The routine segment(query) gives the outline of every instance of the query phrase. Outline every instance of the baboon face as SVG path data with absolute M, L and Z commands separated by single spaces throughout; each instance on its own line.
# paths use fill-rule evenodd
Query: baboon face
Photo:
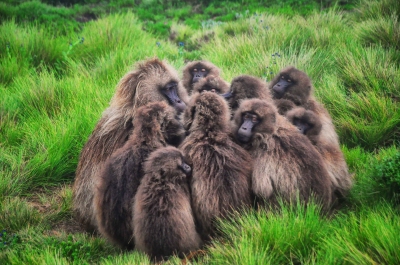
M 205 68 L 207 67 L 201 63 L 198 63 L 192 67 L 189 71 L 192 77 L 192 84 L 196 83 L 197 82 L 201 79 L 206 77 L 209 73 L 209 69 Z
M 176 148 L 172 147 L 166 147 L 153 152 L 150 156 L 148 160 L 145 165 L 145 169 L 146 173 L 157 173 L 161 178 L 173 176 L 174 177 L 184 176 L 186 177 L 190 176 L 191 172 L 191 167 L 187 164 L 183 155 L 181 151 Z
M 241 124 L 237 133 L 237 137 L 240 142 L 247 142 L 251 139 L 253 128 L 254 127 L 260 122 L 260 118 L 254 113 L 250 112 L 243 112 L 242 115 Z
M 121 80 L 119 83 L 116 94 L 114 97 L 113 104 L 117 106 L 122 106 L 126 108 L 131 108 L 136 109 L 149 103 L 150 102 L 163 101 L 167 102 L 176 109 L 178 113 L 182 112 L 185 109 L 188 98 L 187 92 L 181 83 L 180 83 L 178 74 L 174 68 L 165 62 L 155 58 L 137 64 L 137 69 L 127 73 Z
M 160 87 L 160 92 L 167 98 L 169 103 L 176 109 L 178 113 L 181 113 L 186 108 L 186 104 L 182 101 L 178 94 L 178 82 L 174 81 L 171 81 L 164 86 Z
M 220 72 L 220 71 L 215 65 L 210 62 L 202 60 L 203 61 L 196 61 L 190 62 L 184 67 L 183 72 L 182 83 L 189 93 L 191 93 L 194 85 L 204 78 L 208 77 L 210 75 L 219 76 Z
M 289 121 L 299 129 L 299 132 L 305 135 L 310 135 L 314 136 L 319 135 L 320 131 L 321 133 L 322 125 L 318 116 L 313 112 L 309 110 L 307 110 L 301 107 L 298 107 L 288 112 L 286 116 Z
M 286 98 L 294 100 L 293 97 L 296 98 L 295 103 L 298 105 L 304 104 L 310 95 L 311 91 L 311 82 L 308 76 L 303 72 L 299 70 L 294 67 L 290 66 L 282 70 L 272 81 L 270 87 L 272 94 L 274 99 L 279 99 Z
M 251 141 L 255 134 L 259 134 L 266 133 L 270 134 L 274 131 L 276 119 L 276 108 L 272 105 L 264 101 L 257 99 L 250 99 L 248 100 L 244 100 L 235 114 L 235 135 L 238 141 L 242 143 L 246 143 Z

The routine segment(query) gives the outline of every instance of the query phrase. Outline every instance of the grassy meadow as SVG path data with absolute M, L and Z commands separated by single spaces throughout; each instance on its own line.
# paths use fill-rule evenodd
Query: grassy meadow
M 139 61 L 154 57 L 165 60 L 179 70 L 190 60 L 204 59 L 212 62 L 223 70 L 222 77 L 228 81 L 239 74 L 248 74 L 269 80 L 285 66 L 293 65 L 307 73 L 312 79 L 316 96 L 329 111 L 335 124 L 350 171 L 354 174 L 355 184 L 347 200 L 334 216 L 322 217 L 317 207 L 284 206 L 280 212 L 251 211 L 239 213 L 237 217 L 220 223 L 223 236 L 204 249 L 203 254 L 185 264 L 400 264 L 400 147 L 400 3 L 396 0 L 363 0 L 346 10 L 336 5 L 325 9 L 315 7 L 301 14 L 284 7 L 255 12 L 244 12 L 232 19 L 210 19 L 219 17 L 213 13 L 190 20 L 172 20 L 168 22 L 169 36 L 164 31 L 148 30 L 148 23 L 139 11 L 102 14 L 76 28 L 65 27 L 62 32 L 44 23 L 20 21 L 16 13 L 0 23 L 0 264 L 150 264 L 149 258 L 139 252 L 123 252 L 99 236 L 84 233 L 72 216 L 72 185 L 80 151 L 101 115 L 109 103 L 119 79 Z M 167 263 L 182 264 L 180 259 L 173 257 Z M 4 2 L 0 7 L 0 14 L 6 10 Z

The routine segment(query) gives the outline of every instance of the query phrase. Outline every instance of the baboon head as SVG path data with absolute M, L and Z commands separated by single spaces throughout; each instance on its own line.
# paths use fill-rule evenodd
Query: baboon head
M 322 124 L 318 116 L 314 112 L 305 109 L 301 107 L 297 107 L 286 114 L 287 119 L 294 125 L 299 129 L 299 132 L 305 135 L 315 144 L 318 140 L 322 128 Z
M 305 104 L 308 100 L 312 92 L 312 86 L 311 81 L 307 74 L 299 70 L 292 66 L 282 69 L 278 75 L 274 77 L 269 86 L 271 92 L 274 99 L 287 99 L 293 101 L 297 105 L 301 105 Z
M 125 75 L 118 84 L 116 93 L 111 104 L 118 107 L 133 109 L 134 115 L 136 109 L 150 102 L 160 101 L 164 101 L 168 103 L 176 109 L 178 113 L 182 112 L 186 107 L 186 103 L 188 102 L 188 96 L 186 91 L 180 82 L 176 70 L 166 63 L 156 58 L 142 62 L 137 65 L 136 70 L 130 72 Z
M 219 94 L 223 94 L 229 91 L 229 84 L 227 83 L 222 79 L 218 76 L 212 75 L 211 74 L 204 78 L 203 78 L 194 84 L 193 85 L 193 90 L 192 94 L 196 93 L 200 93 L 206 91 L 214 92 L 215 93 Z
M 188 93 L 192 93 L 194 84 L 198 82 L 203 78 L 207 77 L 209 75 L 220 76 L 220 69 L 210 62 L 202 60 L 203 61 L 194 61 L 187 64 L 186 65 L 183 70 L 183 76 L 182 81 L 183 85 L 187 90 Z
M 269 101 L 271 100 L 271 96 L 266 83 L 262 80 L 258 78 L 252 76 L 246 75 L 242 75 L 234 78 L 231 83 L 230 91 L 222 96 L 226 98 L 233 112 L 239 107 L 241 101 L 247 99 L 256 98 Z
M 272 134 L 275 130 L 277 111 L 276 107 L 272 104 L 262 100 L 258 99 L 249 99 L 243 101 L 240 105 L 234 116 L 234 123 L 235 123 L 233 132 L 237 140 L 242 143 L 247 143 L 251 141 L 256 137 L 262 134 Z
M 165 102 L 154 102 L 141 107 L 138 109 L 136 117 L 133 122 L 134 132 L 149 138 L 155 136 L 161 140 L 165 140 L 167 144 L 178 146 L 183 140 L 185 135 L 185 131 L 181 122 L 177 119 L 176 114 L 176 110 Z M 137 139 L 143 141 L 145 139 Z M 148 140 L 150 144 L 151 140 Z
M 184 125 L 187 130 L 191 131 L 200 130 L 205 132 L 222 131 L 226 131 L 228 128 L 230 114 L 229 112 L 229 108 L 225 100 L 220 96 L 215 93 L 206 91 L 193 96 L 189 104 L 189 107 L 185 110 L 184 117 Z
M 161 148 L 151 153 L 144 165 L 144 170 L 145 174 L 150 174 L 155 177 L 159 180 L 165 180 L 169 181 L 175 178 L 183 178 L 188 177 L 191 173 L 191 167 L 186 163 L 182 152 L 176 148 L 171 146 Z

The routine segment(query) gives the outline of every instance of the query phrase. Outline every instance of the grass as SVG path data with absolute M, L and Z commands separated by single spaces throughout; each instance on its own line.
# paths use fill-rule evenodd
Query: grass
M 99 236 L 84 233 L 73 219 L 71 209 L 72 192 L 71 188 L 80 151 L 112 96 L 119 80 L 136 62 L 156 56 L 166 60 L 178 70 L 182 68 L 186 60 L 205 59 L 211 61 L 223 70 L 222 76 L 228 81 L 239 74 L 250 74 L 269 80 L 284 66 L 293 65 L 306 72 L 312 79 L 316 96 L 330 112 L 340 138 L 346 160 L 355 178 L 355 184 L 344 206 L 335 216 L 324 217 L 319 214 L 319 209 L 312 205 L 306 209 L 299 207 L 283 207 L 281 212 L 249 211 L 232 220 L 221 222 L 221 228 L 225 236 L 216 240 L 205 249 L 205 254 L 190 263 L 201 264 L 399 264 L 399 212 L 397 200 L 398 184 L 395 173 L 399 171 L 397 163 L 400 139 L 399 80 L 400 54 L 398 44 L 398 6 L 395 0 L 375 1 L 368 0 L 355 7 L 355 12 L 344 12 L 338 7 L 321 10 L 317 7 L 306 13 L 290 13 L 294 4 L 267 7 L 263 11 L 250 9 L 256 6 L 254 1 L 245 1 L 240 13 L 238 1 L 231 3 L 229 12 L 217 3 L 201 6 L 202 11 L 194 15 L 193 6 L 170 6 L 151 23 L 145 20 L 140 13 L 122 12 L 117 14 L 105 15 L 99 11 L 99 18 L 80 25 L 79 29 L 67 27 L 61 31 L 44 23 L 22 23 L 16 15 L 0 24 L 0 159 L 0 231 L 5 230 L 0 242 L 0 264 L 150 264 L 149 258 L 137 252 L 123 252 Z M 167 20 L 168 34 L 161 34 L 161 30 L 149 30 L 148 26 Z M 154 1 L 143 1 L 140 7 L 147 3 L 148 10 L 159 8 Z M 180 264 L 180 260 L 174 256 L 167 263 Z M 0 11 L 12 4 L 10 2 L 0 4 Z M 116 1 L 115 8 L 124 3 Z

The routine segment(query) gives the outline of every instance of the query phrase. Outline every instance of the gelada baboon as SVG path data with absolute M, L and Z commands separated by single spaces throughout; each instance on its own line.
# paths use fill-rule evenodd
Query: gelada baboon
M 193 85 L 193 88 L 192 95 L 195 93 L 199 93 L 204 91 L 208 91 L 223 95 L 228 92 L 230 88 L 228 83 L 224 81 L 221 77 L 212 75 L 208 75 L 207 77 L 201 79 Z
M 165 102 L 155 102 L 139 108 L 133 123 L 134 128 L 127 142 L 120 148 L 115 151 L 104 163 L 104 165 L 97 176 L 93 176 L 95 179 L 96 188 L 94 194 L 94 208 L 97 221 L 97 225 L 100 233 L 113 242 L 124 248 L 132 249 L 134 245 L 132 217 L 133 205 L 132 201 L 144 174 L 142 164 L 152 152 L 173 142 L 178 144 L 182 140 L 185 133 L 182 125 L 175 117 L 176 111 Z
M 150 102 L 163 101 L 167 102 L 180 112 L 185 108 L 188 100 L 187 92 L 181 85 L 177 72 L 168 64 L 157 59 L 151 59 L 138 64 L 136 69 L 128 73 L 122 78 L 117 87 L 116 92 L 109 106 L 103 114 L 81 152 L 78 164 L 73 190 L 73 208 L 77 218 L 85 227 L 89 231 L 96 229 L 95 220 L 93 212 L 93 197 L 94 191 L 93 176 L 98 174 L 101 165 L 113 152 L 125 143 L 132 129 L 132 121 L 138 108 Z
M 185 163 L 183 155 L 176 147 L 166 147 L 157 150 L 150 155 L 144 166 L 144 170 L 145 174 L 135 196 L 134 205 L 134 220 L 133 220 L 136 249 L 144 252 L 157 261 L 159 261 L 173 254 L 182 255 L 199 249 L 202 244 L 200 237 L 196 230 L 195 221 L 192 210 L 189 183 L 188 177 L 191 172 L 191 167 Z
M 193 166 L 191 183 L 192 199 L 192 205 L 194 213 L 199 225 L 199 231 L 204 240 L 208 240 L 212 236 L 216 235 L 215 224 L 214 222 L 217 217 L 225 217 L 231 210 L 237 210 L 246 205 L 251 205 L 251 181 L 252 161 L 250 156 L 245 150 L 235 143 L 229 138 L 230 128 L 230 113 L 229 108 L 225 100 L 215 93 L 209 92 L 204 92 L 193 96 L 184 114 L 184 123 L 190 134 L 185 139 L 180 148 Z
M 287 202 L 294 202 L 298 196 L 301 202 L 307 203 L 311 195 L 315 196 L 318 202 L 322 203 L 323 207 L 327 210 L 330 206 L 332 196 L 329 176 L 321 156 L 309 140 L 303 135 L 298 132 L 296 127 L 289 123 L 286 118 L 278 114 L 276 107 L 271 103 L 258 99 L 249 99 L 242 102 L 234 117 L 234 122 L 233 131 L 238 141 L 252 156 L 254 165 L 252 179 L 252 187 L 253 191 L 258 198 L 273 206 L 277 205 L 277 198 L 280 197 Z
M 349 174 L 347 165 L 339 146 L 328 142 L 320 138 L 322 125 L 318 116 L 314 112 L 305 109 L 300 106 L 289 111 L 286 115 L 287 119 L 299 129 L 299 132 L 307 136 L 322 156 L 329 174 L 332 184 L 332 190 L 334 194 L 334 199 L 341 199 L 345 197 L 352 186 L 353 181 L 351 175 Z
M 194 61 L 189 63 L 184 66 L 183 73 L 182 82 L 188 93 L 191 94 L 193 93 L 194 85 L 201 80 L 210 75 L 214 77 L 208 81 L 210 81 L 215 85 L 218 84 L 218 87 L 221 91 L 228 88 L 229 84 L 220 78 L 220 69 L 210 62 L 208 61 L 203 60 L 199 61 Z M 217 83 L 212 80 L 217 80 Z
M 272 99 L 266 82 L 259 78 L 248 75 L 241 75 L 234 78 L 231 83 L 230 91 L 221 96 L 226 98 L 231 109 L 232 113 L 237 110 L 242 100 L 247 99 L 256 98 L 270 102 Z
M 333 144 L 339 145 L 339 140 L 329 113 L 321 104 L 317 102 L 313 95 L 313 87 L 310 79 L 307 74 L 299 70 L 292 66 L 282 69 L 278 75 L 270 82 L 269 89 L 270 89 L 274 100 L 280 114 L 283 115 L 288 111 L 296 106 L 300 106 L 317 114 L 322 124 L 322 131 L 319 137 Z

